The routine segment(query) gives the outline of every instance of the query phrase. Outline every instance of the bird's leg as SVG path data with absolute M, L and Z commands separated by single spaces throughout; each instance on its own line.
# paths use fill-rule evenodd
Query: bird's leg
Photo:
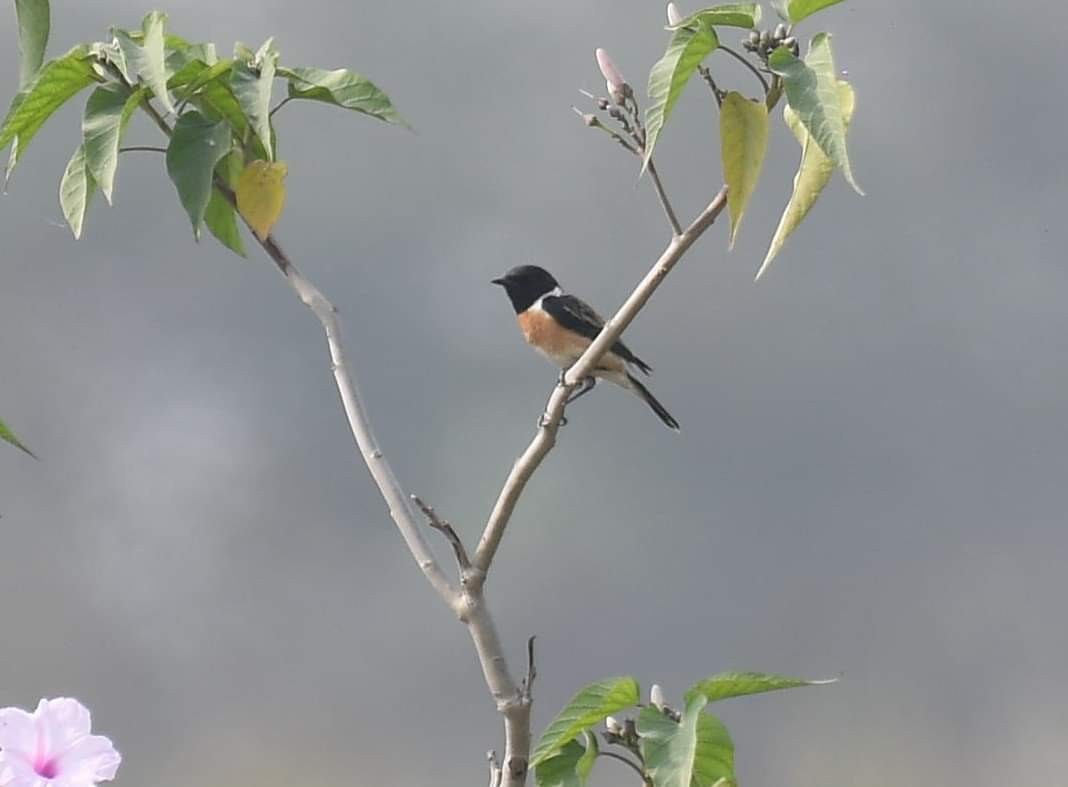
M 579 398 L 589 392 L 593 390 L 597 383 L 596 377 L 588 376 L 581 381 L 580 386 L 569 397 L 566 403 L 571 404 Z

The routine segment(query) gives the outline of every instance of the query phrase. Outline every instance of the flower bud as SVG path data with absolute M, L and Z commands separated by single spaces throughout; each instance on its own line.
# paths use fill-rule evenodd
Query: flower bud
M 773 36 L 775 40 L 780 40 L 786 36 L 786 26 L 780 22 L 775 28 Z
M 600 70 L 606 81 L 606 88 L 615 104 L 623 105 L 626 95 L 628 86 L 621 73 L 605 50 L 598 47 L 596 51 L 596 57 Z
M 767 49 L 769 48 L 771 41 L 771 36 L 769 32 L 765 30 L 766 31 L 761 32 L 759 37 L 759 41 L 762 48 Z
M 618 735 L 623 735 L 624 729 L 617 719 L 612 716 L 606 716 L 605 723 L 606 729 L 611 733 Z
M 675 26 L 679 24 L 684 20 L 684 16 L 683 16 L 674 2 L 668 2 L 666 12 L 669 26 Z
M 663 692 L 659 684 L 653 684 L 650 690 L 650 703 L 659 710 L 663 710 L 665 703 Z
M 760 32 L 754 30 L 749 33 L 748 40 L 751 45 L 755 46 L 759 44 L 760 40 Z

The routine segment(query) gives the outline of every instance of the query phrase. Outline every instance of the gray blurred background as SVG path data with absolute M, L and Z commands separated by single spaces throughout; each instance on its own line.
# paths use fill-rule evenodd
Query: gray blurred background
M 1002 2 L 852 1 L 804 26 L 833 30 L 838 61 L 859 94 L 850 147 L 865 199 L 837 179 L 762 282 L 751 280 L 787 198 L 798 148 L 781 122 L 736 250 L 727 254 L 725 222 L 700 242 L 626 336 L 656 367 L 652 388 L 684 425 L 676 437 L 630 396 L 606 387 L 584 400 L 518 509 L 490 582 L 490 600 L 517 665 L 527 635 L 539 635 L 538 730 L 582 682 L 629 672 L 678 698 L 692 679 L 729 668 L 844 678 L 835 686 L 733 701 L 719 708 L 737 740 L 739 777 L 745 786 L 1050 785 L 1068 772 L 1065 473 L 1068 294 L 1065 218 L 1063 3 L 1041 0 L 1023 10 Z M 319 327 L 257 250 L 243 262 L 207 238 L 197 247 L 158 156 L 132 153 L 121 161 L 114 210 L 94 203 L 83 242 L 73 242 L 57 207 L 58 178 L 78 139 L 81 99 L 52 121 L 30 147 L 0 207 L 4 245 L 0 305 L 0 412 L 43 459 L 0 450 L 0 705 L 33 706 L 39 696 L 77 695 L 125 753 L 124 785 L 480 785 L 500 730 L 464 630 L 446 612 L 416 570 L 351 444 L 332 384 Z M 556 372 L 523 346 L 504 295 L 487 281 L 518 262 L 540 263 L 605 312 L 620 302 L 667 241 L 660 209 L 625 154 L 580 124 L 568 106 L 601 85 L 592 50 L 604 45 L 637 86 L 666 43 L 660 2 L 497 3 L 174 2 L 167 5 L 173 31 L 221 46 L 276 35 L 284 64 L 355 68 L 377 80 L 419 131 L 417 136 L 321 105 L 291 105 L 277 117 L 290 194 L 278 236 L 341 309 L 350 351 L 379 434 L 401 478 L 474 540 L 510 463 L 528 440 Z M 720 184 L 715 109 L 696 82 L 663 139 L 659 166 L 681 214 L 693 216 Z M 145 5 L 55 2 L 51 54 L 140 21 Z M 17 84 L 12 11 L 0 15 L 5 103 Z M 725 57 L 712 57 L 723 81 L 752 90 L 754 84 Z M 595 783 L 619 785 L 632 777 L 606 761 Z M 156 143 L 152 128 L 138 120 L 128 141 Z

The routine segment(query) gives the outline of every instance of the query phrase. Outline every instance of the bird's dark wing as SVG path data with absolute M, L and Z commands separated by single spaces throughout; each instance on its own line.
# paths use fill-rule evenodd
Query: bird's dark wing
M 563 327 L 592 340 L 597 336 L 604 325 L 604 321 L 593 308 L 580 299 L 572 295 L 563 295 L 559 296 L 547 296 L 542 299 L 542 308 Z M 611 351 L 646 374 L 652 371 L 651 367 L 639 358 L 621 341 L 617 341 L 612 347 Z

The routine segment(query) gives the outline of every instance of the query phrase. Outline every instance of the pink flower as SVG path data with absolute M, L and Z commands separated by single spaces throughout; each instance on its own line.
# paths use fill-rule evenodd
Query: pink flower
M 598 48 L 595 53 L 599 68 L 606 81 L 606 88 L 614 103 L 618 105 L 623 105 L 626 94 L 629 87 L 618 68 L 604 49 Z
M 107 737 L 90 734 L 90 712 L 76 699 L 58 698 L 49 700 L 43 699 L 32 714 L 17 708 L 0 709 L 0 787 L 91 787 L 99 782 L 113 780 L 122 758 Z

